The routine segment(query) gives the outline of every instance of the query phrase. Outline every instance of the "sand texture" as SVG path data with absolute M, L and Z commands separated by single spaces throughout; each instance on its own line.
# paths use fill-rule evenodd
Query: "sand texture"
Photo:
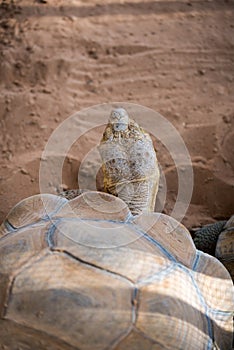
M 55 128 L 70 115 L 86 107 L 105 102 L 124 101 L 135 103 L 154 109 L 166 118 L 177 128 L 189 151 L 193 163 L 194 177 L 194 191 L 189 209 L 182 222 L 189 228 L 195 227 L 229 217 L 234 212 L 234 95 L 234 0 L 150 1 L 78 0 L 2 1 L 0 7 L 0 170 L 0 223 L 12 206 L 25 197 L 38 193 L 38 172 L 41 155 L 48 139 Z M 82 142 L 70 150 L 64 165 L 63 187 L 70 189 L 77 186 L 77 172 L 83 157 L 99 141 L 103 130 L 95 130 L 82 137 Z M 173 161 L 163 145 L 155 140 L 158 160 L 167 181 L 167 195 L 164 213 L 170 214 L 176 200 L 178 188 L 176 169 Z

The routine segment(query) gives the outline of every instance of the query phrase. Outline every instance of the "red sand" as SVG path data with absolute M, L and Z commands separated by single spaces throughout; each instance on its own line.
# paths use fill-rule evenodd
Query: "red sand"
M 218 0 L 196 1 L 141 1 L 135 0 L 123 1 L 103 0 L 64 1 L 60 0 L 36 1 L 23 0 L 18 2 L 2 1 L 0 11 L 0 147 L 1 155 L 0 194 L 0 220 L 1 222 L 11 207 L 23 198 L 38 193 L 38 170 L 41 154 L 52 131 L 66 118 L 82 108 L 105 102 L 128 101 L 152 108 L 168 119 L 179 131 L 190 153 L 195 173 L 194 191 L 190 207 L 183 222 L 189 228 L 231 216 L 234 210 L 234 152 L 234 97 L 234 2 Z M 65 165 L 63 183 L 69 188 L 76 186 L 77 169 L 82 158 L 95 143 L 99 142 L 99 134 L 84 136 L 83 143 L 72 152 Z M 164 212 L 169 214 L 174 205 L 177 192 L 177 176 L 172 159 L 161 144 L 157 142 L 158 158 L 167 180 L 168 192 Z

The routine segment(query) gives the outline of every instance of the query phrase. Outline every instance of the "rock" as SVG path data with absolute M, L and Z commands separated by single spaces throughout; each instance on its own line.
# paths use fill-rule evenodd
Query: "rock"
M 21 168 L 20 171 L 22 174 L 27 175 L 29 174 L 27 170 L 25 168 Z

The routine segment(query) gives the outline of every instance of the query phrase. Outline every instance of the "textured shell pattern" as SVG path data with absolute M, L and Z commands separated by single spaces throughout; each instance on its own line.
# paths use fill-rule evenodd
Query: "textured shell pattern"
M 9 350 L 22 349 L 78 350 L 109 349 L 115 350 L 208 349 L 231 349 L 232 337 L 233 286 L 229 274 L 218 260 L 197 250 L 186 228 L 170 217 L 163 214 L 151 213 L 133 216 L 123 201 L 109 194 L 94 192 L 87 192 L 70 201 L 53 195 L 38 195 L 26 199 L 13 208 L 0 228 L 0 348 Z

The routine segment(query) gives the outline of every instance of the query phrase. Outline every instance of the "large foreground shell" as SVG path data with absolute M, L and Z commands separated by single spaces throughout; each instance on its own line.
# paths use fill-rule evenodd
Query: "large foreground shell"
M 111 349 L 115 350 L 208 349 L 231 349 L 232 336 L 233 287 L 229 274 L 217 259 L 196 250 L 188 231 L 173 219 L 165 215 L 153 213 L 133 217 L 123 201 L 111 195 L 95 192 L 87 192 L 69 202 L 65 199 L 51 195 L 33 196 L 19 203 L 8 215 L 0 230 L 0 349 L 68 350 Z

